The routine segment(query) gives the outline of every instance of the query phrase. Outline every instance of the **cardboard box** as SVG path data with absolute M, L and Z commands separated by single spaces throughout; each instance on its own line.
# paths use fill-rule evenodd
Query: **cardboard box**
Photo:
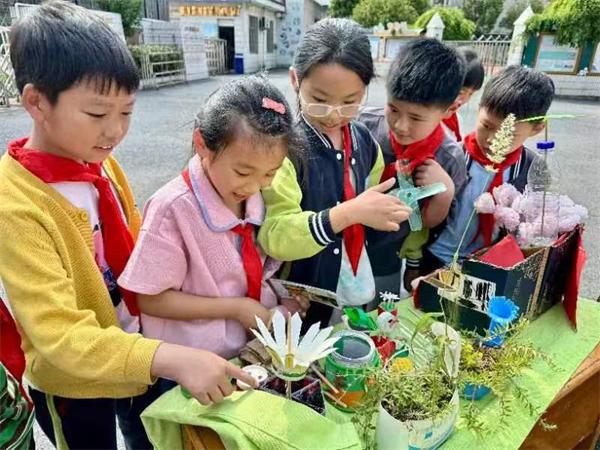
M 524 251 L 526 259 L 507 269 L 483 262 L 478 259 L 487 249 L 481 250 L 464 262 L 462 270 L 464 277 L 455 277 L 449 270 L 434 274 L 420 283 L 415 298 L 415 306 L 426 312 L 439 312 L 443 310 L 447 315 L 454 310 L 458 310 L 458 322 L 452 322 L 462 329 L 468 329 L 483 333 L 489 326 L 489 318 L 486 313 L 487 303 L 492 296 L 505 296 L 513 300 L 519 308 L 519 315 L 525 314 L 531 321 L 563 299 L 567 277 L 574 262 L 579 238 L 584 228 L 579 227 L 574 230 L 561 236 L 552 246 Z M 457 309 L 447 295 L 455 295 L 459 300 Z

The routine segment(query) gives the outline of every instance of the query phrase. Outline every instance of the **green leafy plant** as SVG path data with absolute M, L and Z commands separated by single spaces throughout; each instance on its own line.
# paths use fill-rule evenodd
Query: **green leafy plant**
M 458 384 L 460 391 L 464 390 L 468 386 L 486 386 L 498 400 L 500 413 L 491 424 L 484 422 L 481 418 L 481 408 L 476 400 L 470 400 L 462 418 L 468 429 L 483 435 L 498 431 L 507 426 L 509 417 L 514 413 L 517 401 L 524 406 L 530 415 L 537 417 L 542 413 L 530 399 L 529 393 L 519 384 L 518 379 L 526 370 L 531 368 L 536 360 L 542 360 L 554 370 L 560 370 L 548 355 L 532 346 L 523 336 L 523 332 L 528 325 L 528 320 L 521 319 L 506 330 L 507 336 L 502 346 L 498 348 L 485 347 L 482 342 L 482 338 L 474 333 L 464 332 L 463 334 Z
M 425 28 L 433 16 L 437 13 L 439 14 L 445 26 L 443 36 L 444 40 L 469 40 L 473 36 L 476 27 L 474 22 L 466 18 L 462 10 L 458 8 L 436 7 L 425 12 L 416 20 L 415 25 L 416 28 Z
M 381 24 L 386 24 L 392 22 L 403 22 L 412 23 L 418 16 L 417 12 L 410 0 L 361 0 L 354 9 L 351 17 L 357 22 L 365 27 L 372 27 Z
M 488 33 L 492 31 L 502 11 L 504 4 L 504 0 L 465 0 L 463 9 L 466 17 L 471 20 L 476 24 L 476 29 L 475 31 L 477 35 Z
M 341 18 L 351 17 L 353 11 L 355 7 L 359 2 L 359 0 L 333 0 L 329 7 L 329 15 L 332 17 L 343 17 Z
M 556 39 L 559 44 L 570 45 L 576 47 L 582 47 L 589 43 L 600 42 L 600 0 L 554 0 L 543 13 L 534 15 L 528 22 L 526 30 L 529 35 L 534 35 L 541 32 L 550 32 L 556 34 Z
M 147 56 L 149 63 L 156 63 L 151 66 L 152 70 L 157 73 L 180 70 L 184 68 L 183 59 L 183 53 L 181 49 L 175 45 L 156 45 L 145 44 L 141 45 L 132 45 L 128 47 L 136 64 L 141 71 L 143 67 L 143 60 L 145 53 Z
M 366 392 L 359 407 L 356 411 L 352 419 L 359 433 L 366 449 L 376 449 L 375 440 L 376 418 L 378 414 L 380 404 L 391 416 L 400 421 L 407 421 L 439 418 L 449 412 L 452 406 L 450 402 L 457 387 L 457 379 L 450 374 L 444 359 L 444 355 L 450 343 L 447 335 L 433 336 L 427 332 L 433 321 L 433 315 L 425 315 L 417 321 L 411 340 L 411 347 L 413 351 L 418 344 L 417 336 L 426 336 L 428 340 L 433 346 L 433 356 L 430 362 L 423 366 L 415 368 L 409 372 L 396 369 L 393 363 L 371 369 L 367 375 Z
M 103 10 L 120 14 L 123 26 L 124 32 L 126 36 L 131 36 L 141 20 L 143 0 L 99 0 L 100 6 Z
M 509 29 L 513 28 L 514 23 L 525 10 L 529 6 L 532 8 L 533 12 L 537 14 L 541 13 L 544 9 L 544 5 L 542 0 L 518 0 L 510 6 L 501 22 L 500 21 L 500 26 Z

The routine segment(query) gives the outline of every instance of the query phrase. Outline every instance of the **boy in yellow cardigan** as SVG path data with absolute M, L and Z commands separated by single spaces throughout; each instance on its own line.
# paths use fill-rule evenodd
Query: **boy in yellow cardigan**
M 25 374 L 40 426 L 58 448 L 116 448 L 115 413 L 123 430 L 128 448 L 151 448 L 138 416 L 145 405 L 139 397 L 158 376 L 177 381 L 203 403 L 218 402 L 233 391 L 228 376 L 254 385 L 253 379 L 228 362 L 211 353 L 144 338 L 140 333 L 135 294 L 120 289 L 115 282 L 128 260 L 141 220 L 125 175 L 110 154 L 127 133 L 139 80 L 138 72 L 124 42 L 92 12 L 65 2 L 54 1 L 43 5 L 11 28 L 11 58 L 24 108 L 34 121 L 30 136 L 12 142 L 0 161 L 0 276 L 12 316 L 2 320 L 15 320 L 25 358 Z M 3 361 L 21 351 L 16 344 L 9 354 L 1 355 Z

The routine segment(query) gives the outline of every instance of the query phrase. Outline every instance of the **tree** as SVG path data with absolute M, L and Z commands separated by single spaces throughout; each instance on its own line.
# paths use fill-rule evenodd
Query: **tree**
M 142 4 L 143 0 L 99 0 L 100 6 L 103 10 L 120 14 L 121 16 L 124 32 L 126 36 L 132 36 L 134 29 L 140 23 L 142 11 Z
M 419 17 L 415 23 L 415 26 L 419 28 L 425 28 L 435 13 L 439 13 L 445 26 L 443 37 L 446 40 L 470 40 L 475 30 L 475 24 L 470 20 L 466 19 L 464 14 L 460 8 L 454 8 L 436 7 L 427 11 Z
M 372 27 L 381 23 L 385 25 L 390 22 L 404 22 L 411 23 L 415 21 L 418 15 L 410 0 L 361 0 L 355 8 L 354 7 L 352 18 L 365 27 Z
M 431 7 L 431 3 L 430 0 L 411 0 L 411 3 L 417 12 L 418 15 L 421 15 Z
M 549 7 L 541 14 L 537 14 L 528 21 L 527 26 L 527 31 L 530 35 L 541 32 L 551 32 L 556 33 L 556 39 L 559 44 L 570 45 L 577 47 L 582 47 L 589 43 L 597 43 L 600 39 L 600 0 L 553 0 Z
M 359 2 L 359 0 L 333 0 L 329 7 L 329 15 L 333 17 L 351 17 L 355 7 Z
M 466 17 L 467 18 L 475 23 L 476 27 L 475 31 L 477 35 L 488 33 L 492 31 L 503 9 L 503 0 L 465 0 L 463 11 Z
M 500 24 L 501 27 L 509 29 L 513 28 L 514 23 L 528 6 L 532 6 L 531 7 L 534 13 L 540 13 L 543 11 L 544 7 L 542 0 L 518 0 L 509 8 Z

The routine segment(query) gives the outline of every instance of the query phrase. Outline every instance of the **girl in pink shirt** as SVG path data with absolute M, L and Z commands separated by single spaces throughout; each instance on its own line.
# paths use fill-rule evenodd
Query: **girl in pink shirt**
M 262 224 L 265 211 L 260 189 L 269 185 L 286 156 L 294 157 L 301 145 L 293 126 L 293 117 L 283 95 L 263 77 L 251 76 L 227 84 L 209 97 L 197 117 L 192 139 L 196 154 L 183 172 L 153 195 L 145 206 L 143 225 L 137 243 L 126 268 L 119 279 L 120 286 L 137 293 L 144 335 L 169 342 L 211 351 L 227 359 L 237 356 L 247 341 L 249 329 L 255 327 L 255 315 L 268 324 L 272 310 L 278 306 L 276 297 L 266 281 L 279 268 L 279 263 L 266 257 L 255 243 L 255 228 Z M 284 304 L 290 310 L 303 312 L 309 305 L 291 300 Z

